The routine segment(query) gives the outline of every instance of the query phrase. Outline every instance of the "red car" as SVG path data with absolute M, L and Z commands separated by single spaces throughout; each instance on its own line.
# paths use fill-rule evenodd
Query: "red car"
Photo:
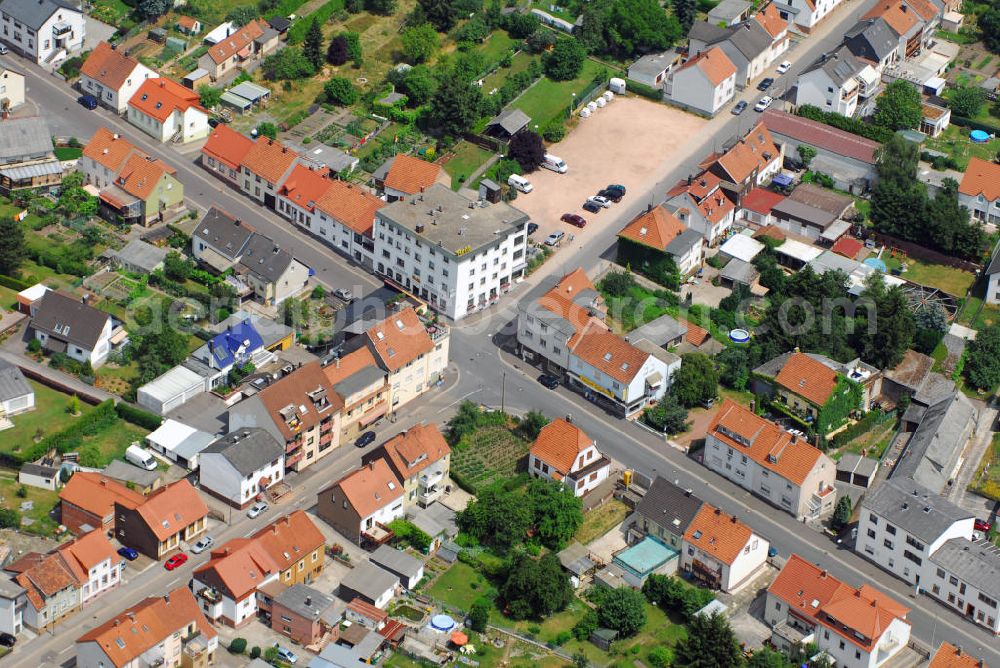
M 164 564 L 166 570 L 171 571 L 183 565 L 188 560 L 188 556 L 182 552 L 169 557 Z
M 566 213 L 561 216 L 561 221 L 582 228 L 586 226 L 586 220 L 581 216 L 577 214 Z
M 986 533 L 990 531 L 991 525 L 989 521 L 980 519 L 974 519 L 974 530 Z

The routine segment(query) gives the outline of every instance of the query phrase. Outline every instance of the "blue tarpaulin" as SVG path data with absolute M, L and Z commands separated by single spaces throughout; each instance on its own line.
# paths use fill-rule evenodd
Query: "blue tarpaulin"
M 784 174 L 777 174 L 772 179 L 773 183 L 779 186 L 786 187 L 791 185 L 793 181 L 792 177 L 788 175 Z

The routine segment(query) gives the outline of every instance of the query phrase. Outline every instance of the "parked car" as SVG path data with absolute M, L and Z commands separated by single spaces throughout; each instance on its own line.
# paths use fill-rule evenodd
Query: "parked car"
M 9 51 L 8 47 L 2 44 L 0 44 L 0 55 L 6 55 L 10 52 Z
M 773 99 L 769 96 L 765 96 L 759 100 L 753 109 L 758 112 L 762 112 L 766 110 L 773 103 Z
M 546 239 L 544 243 L 549 246 L 553 247 L 559 245 L 565 236 L 565 232 L 561 231 L 557 231 L 549 235 Z
M 376 440 L 376 435 L 374 431 L 366 431 L 357 438 L 355 442 L 355 446 L 359 448 L 363 448 L 369 445 Z
M 558 376 L 547 374 L 543 374 L 538 377 L 538 381 L 545 387 L 551 390 L 553 390 L 560 386 L 561 382 L 560 378 Z
M 210 548 L 214 543 L 214 539 L 210 536 L 205 536 L 197 541 L 191 549 L 191 553 L 198 554 Z
M 615 191 L 618 193 L 618 197 L 621 198 L 625 196 L 626 192 L 625 186 L 618 184 L 610 184 L 606 186 L 605 190 L 610 191 Z
M 183 553 L 179 553 L 172 556 L 165 561 L 164 566 L 166 570 L 171 571 L 183 565 L 188 560 L 188 556 Z
M 749 104 L 745 101 L 740 100 L 732 109 L 731 112 L 734 115 L 739 115 L 743 113 Z
M 607 197 L 600 195 L 596 195 L 588 198 L 587 202 L 591 202 L 600 206 L 603 208 L 610 208 L 611 202 Z
M 777 556 L 778 552 L 776 548 L 773 545 L 769 547 L 767 555 L 769 558 L 773 558 Z
M 350 289 L 341 288 L 334 291 L 334 296 L 346 302 L 350 302 L 354 299 L 353 294 Z
M 761 91 L 767 91 L 774 83 L 775 79 L 772 77 L 766 77 L 758 84 L 757 89 Z
M 786 60 L 781 63 L 776 69 L 776 73 L 780 75 L 784 74 L 789 70 L 791 66 L 791 62 Z
M 261 502 L 257 502 L 251 507 L 247 513 L 247 516 L 252 519 L 257 517 L 269 509 L 268 503 Z
M 15 645 L 17 640 L 16 636 L 6 632 L 2 632 L 4 633 L 0 633 L 0 646 L 10 648 Z M 6 50 L 6 47 L 3 48 Z
M 582 205 L 582 207 L 585 211 L 596 214 L 601 212 L 604 208 L 602 206 L 589 200 Z
M 98 100 L 95 96 L 88 94 L 84 94 L 79 97 L 77 101 L 81 105 L 90 110 L 95 110 L 98 105 Z
M 622 198 L 617 190 L 607 189 L 603 189 L 598 192 L 598 196 L 603 197 L 615 203 L 620 202 Z
M 290 650 L 282 646 L 278 642 L 273 645 L 276 649 L 278 658 L 291 664 L 295 664 L 297 661 L 297 656 Z
M 538 224 L 534 223 L 529 223 L 527 227 L 527 234 L 530 236 L 536 232 L 538 228 Z
M 582 228 L 586 226 L 586 220 L 581 216 L 577 214 L 568 213 L 564 213 L 561 217 L 560 221 Z
M 127 560 L 131 561 L 137 559 L 139 555 L 135 549 L 128 547 L 122 547 L 117 550 L 118 554 Z
M 988 533 L 991 529 L 991 524 L 988 520 L 976 519 L 974 521 L 974 529 L 981 532 Z

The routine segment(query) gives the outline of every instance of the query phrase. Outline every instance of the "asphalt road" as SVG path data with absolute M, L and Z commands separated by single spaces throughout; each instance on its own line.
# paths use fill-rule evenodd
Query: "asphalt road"
M 913 636 L 933 647 L 946 639 L 992 664 L 1000 665 L 996 638 L 925 597 L 913 598 L 911 590 L 895 578 L 713 473 L 639 427 L 604 414 L 592 404 L 564 388 L 549 392 L 533 380 L 538 372 L 500 351 L 498 337 L 510 336 L 517 303 L 537 277 L 523 283 L 496 307 L 465 320 L 452 329 L 450 387 L 430 404 L 417 403 L 409 420 L 443 421 L 457 403 L 464 398 L 518 412 L 534 409 L 553 417 L 571 414 L 574 420 L 595 439 L 602 450 L 626 466 L 652 474 L 662 474 L 739 517 L 774 544 L 783 556 L 794 552 L 829 569 L 837 577 L 855 585 L 869 582 L 912 606 Z M 28 94 L 50 120 L 54 133 L 87 138 L 99 127 L 107 126 L 121 133 L 144 150 L 174 164 L 190 198 L 203 208 L 216 205 L 248 220 L 291 250 L 300 260 L 316 269 L 318 278 L 329 287 L 350 287 L 356 295 L 369 291 L 379 282 L 283 219 L 223 185 L 193 162 L 197 154 L 179 152 L 175 146 L 158 144 L 106 110 L 89 112 L 75 104 L 76 92 L 40 68 L 20 62 L 31 74 Z M 740 117 L 725 114 L 711 121 L 703 133 L 702 148 L 690 159 L 674 166 L 651 193 L 630 193 L 626 201 L 605 213 L 598 234 L 559 251 L 536 276 L 581 267 L 590 271 L 600 266 L 620 227 L 651 203 L 660 203 L 670 185 L 694 172 L 700 158 L 748 129 L 759 115 L 749 109 Z M 58 636 L 47 636 L 17 648 L 19 665 L 58 665 L 71 657 L 72 641 L 88 628 L 140 599 L 185 581 L 193 567 L 208 557 L 193 557 L 182 569 L 169 574 L 158 565 L 113 595 L 106 605 L 83 612 L 59 627 Z M 794 64 L 769 93 L 777 97 L 807 64 L 838 44 L 843 33 L 875 0 L 849 0 L 815 33 L 784 56 Z M 328 462 L 294 480 L 292 505 L 311 504 L 317 489 L 357 462 L 359 453 L 348 447 L 330 457 Z M 243 535 L 272 519 L 265 517 L 252 522 L 241 515 L 234 525 L 216 533 L 217 541 Z M 764 94 L 751 90 L 738 97 L 752 104 Z

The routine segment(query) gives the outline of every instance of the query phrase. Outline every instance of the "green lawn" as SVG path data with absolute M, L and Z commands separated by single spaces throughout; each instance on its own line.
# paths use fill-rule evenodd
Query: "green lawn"
M 12 417 L 15 426 L 11 429 L 0 432 L 0 448 L 8 452 L 15 452 L 32 443 L 34 436 L 39 429 L 46 435 L 55 433 L 68 426 L 76 419 L 67 412 L 70 401 L 70 396 L 30 380 L 29 383 L 35 391 L 35 410 Z M 93 410 L 92 406 L 80 401 L 81 414 L 85 414 Z
M 1000 148 L 1000 139 L 993 139 L 985 143 L 977 144 L 972 142 L 969 138 L 969 128 L 965 128 L 955 125 L 951 125 L 938 138 L 928 138 L 924 144 L 924 148 L 949 154 L 955 159 L 959 166 L 959 171 L 965 171 L 970 157 L 974 156 L 991 162 Z
M 666 302 L 653 296 L 650 291 L 639 285 L 634 285 L 626 296 L 618 297 L 604 293 L 605 302 L 607 306 L 608 317 L 619 330 L 623 333 L 631 331 L 641 324 L 648 323 L 676 309 Z
M 442 574 L 425 593 L 429 596 L 464 611 L 468 611 L 475 600 L 492 591 L 492 585 L 484 576 L 466 563 L 458 561 Z
M 483 56 L 488 68 L 489 67 L 500 61 L 518 42 L 509 36 L 508 33 L 502 30 L 496 30 L 490 36 L 478 49 Z
M 585 513 L 582 524 L 573 539 L 584 545 L 599 537 L 604 535 L 613 528 L 621 524 L 629 513 L 628 507 L 622 502 L 616 499 L 611 499 L 599 507 Z
M 513 57 L 510 68 L 505 68 L 501 67 L 483 79 L 482 91 L 484 96 L 488 96 L 493 89 L 498 89 L 506 79 L 510 75 L 527 70 L 534 57 L 525 51 L 520 51 Z
M 451 472 L 460 477 L 468 484 L 479 489 L 499 478 L 509 478 L 517 472 L 519 464 L 526 457 L 531 443 L 515 434 L 508 425 L 495 424 L 482 426 L 473 433 L 463 438 L 453 449 Z
M 127 17 L 131 12 L 132 8 L 122 0 L 94 0 L 90 15 L 102 22 L 114 26 L 120 25 L 123 19 Z
M 455 155 L 444 164 L 444 169 L 452 178 L 451 188 L 457 191 L 469 176 L 491 157 L 494 153 L 465 141 L 460 141 L 454 148 Z
M 1000 434 L 994 436 L 991 447 L 985 452 L 968 489 L 993 500 L 1000 501 Z
M 970 272 L 955 268 L 937 264 L 926 263 L 910 257 L 905 260 L 908 269 L 899 276 L 909 281 L 925 286 L 937 288 L 949 294 L 960 298 L 964 296 L 975 280 L 975 275 Z M 899 258 L 887 257 L 884 252 L 883 259 L 890 270 L 900 268 L 901 262 Z
M 54 150 L 55 155 L 60 161 L 74 160 L 79 158 L 82 156 L 83 148 L 63 147 L 56 147 Z
M 511 106 L 521 109 L 531 118 L 533 124 L 545 127 L 552 120 L 558 117 L 567 118 L 573 99 L 573 93 L 580 94 L 604 68 L 600 63 L 586 59 L 579 75 L 573 80 L 560 82 L 544 77 L 513 102 Z
M 50 535 L 57 526 L 57 522 L 48 515 L 58 501 L 58 493 L 32 486 L 26 486 L 26 497 L 17 497 L 17 491 L 21 486 L 17 481 L 17 472 L 9 469 L 1 469 L 0 474 L 0 495 L 3 499 L 2 506 L 20 511 L 22 503 L 29 501 L 33 504 L 32 509 L 22 513 L 22 517 L 29 518 L 33 523 L 24 529 L 39 535 Z

